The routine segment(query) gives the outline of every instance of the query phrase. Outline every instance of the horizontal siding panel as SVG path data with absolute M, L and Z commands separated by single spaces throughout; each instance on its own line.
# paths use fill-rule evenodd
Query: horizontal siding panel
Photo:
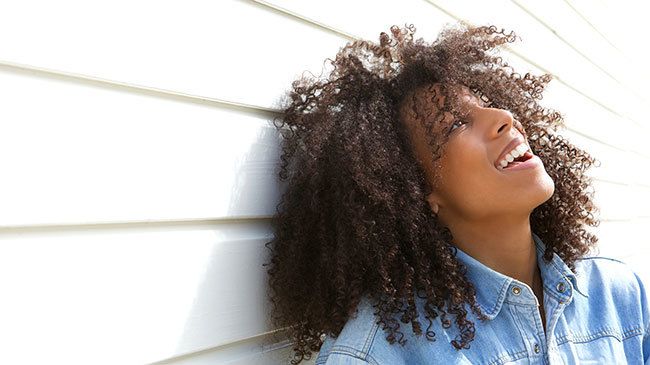
M 27 0 L 4 6 L 0 15 L 0 34 L 14 34 L 0 39 L 0 60 L 173 91 L 265 107 L 274 107 L 281 91 L 290 86 L 290 82 L 305 70 L 318 74 L 322 68 L 325 55 L 333 54 L 347 41 L 340 36 L 251 3 L 233 0 L 221 1 L 193 0 L 181 2 L 153 1 L 116 1 L 104 4 L 91 3 L 78 0 L 66 0 L 54 3 Z
M 294 14 L 298 17 L 321 24 L 330 29 L 343 32 L 357 38 L 366 39 L 378 43 L 380 32 L 390 33 L 389 29 L 393 25 L 403 26 L 407 23 L 414 24 L 417 29 L 415 38 L 423 37 L 428 42 L 436 38 L 442 26 L 446 23 L 453 22 L 456 20 L 425 1 L 408 0 L 400 2 L 399 7 L 389 1 L 380 1 L 364 0 L 354 1 L 334 0 L 326 2 L 308 2 L 296 0 L 282 0 L 260 1 L 254 0 L 261 6 L 272 7 L 288 14 Z M 333 56 L 333 54 L 322 53 L 323 57 Z M 370 10 L 372 10 L 372 16 L 367 16 Z M 346 9 L 345 13 L 339 10 Z
M 280 330 L 279 333 L 265 334 L 226 345 L 158 362 L 153 363 L 149 365 L 196 365 L 209 364 L 232 365 L 269 365 L 288 364 L 293 355 L 293 344 L 288 340 L 281 340 Z M 304 360 L 300 365 L 313 365 L 316 357 L 315 353 L 310 360 Z
M 525 0 L 514 0 L 514 3 L 523 8 L 545 24 L 551 31 L 556 32 L 558 38 L 567 43 L 583 56 L 585 62 L 592 62 L 634 94 L 638 96 L 635 100 L 639 103 L 647 102 L 648 95 L 646 85 L 649 79 L 639 74 L 638 70 L 646 65 L 640 64 L 633 59 L 627 57 L 594 29 L 570 3 L 564 0 L 549 0 L 544 2 Z M 621 19 L 612 14 L 609 22 L 620 23 Z
M 641 142 L 638 136 L 642 129 L 639 125 L 598 107 L 592 102 L 571 90 L 556 80 L 552 80 L 549 84 L 541 104 L 559 111 L 563 116 L 567 126 L 587 136 L 618 148 L 627 150 L 640 149 Z
M 268 116 L 197 102 L 123 90 L 103 85 L 0 69 L 0 96 L 4 102 L 1 112 L 0 155 L 7 157 L 2 162 L 3 178 L 0 182 L 0 227 L 31 225 L 108 223 L 114 222 L 266 217 L 274 212 L 279 190 L 275 175 L 279 154 L 279 135 Z
M 650 200 L 650 189 L 646 186 L 642 186 L 614 183 L 606 181 L 595 180 L 593 183 L 595 192 L 595 203 L 600 209 L 600 218 L 604 220 L 626 220 L 650 217 L 646 208 Z
M 273 330 L 267 321 L 266 272 L 262 264 L 267 260 L 267 251 L 263 244 L 270 238 L 270 229 L 265 222 L 192 225 L 186 224 L 146 225 L 76 230 L 72 229 L 35 232 L 17 231 L 0 235 L 0 285 L 3 289 L 3 299 L 0 305 L 0 340 L 3 345 L 0 354 L 0 363 L 13 364 L 62 363 L 71 364 L 140 364 L 167 359 L 221 346 Z
M 608 43 L 612 44 L 628 61 L 634 64 L 634 70 L 640 77 L 638 81 L 643 87 L 646 80 L 650 78 L 650 72 L 645 65 L 645 60 L 647 51 L 646 47 L 640 45 L 647 33 L 643 33 L 649 7 L 648 3 L 641 1 L 635 2 L 629 1 L 623 4 L 617 1 L 607 0 L 600 1 L 582 0 L 566 0 L 572 7 L 593 26 L 594 32 L 598 33 Z
M 647 240 L 642 233 L 644 228 L 643 224 L 649 220 L 647 219 L 636 219 L 616 221 L 604 221 L 597 227 L 589 227 L 589 231 L 593 233 L 599 238 L 598 245 L 598 250 L 593 253 L 593 255 L 611 257 L 623 260 L 638 251 L 641 245 L 646 245 Z

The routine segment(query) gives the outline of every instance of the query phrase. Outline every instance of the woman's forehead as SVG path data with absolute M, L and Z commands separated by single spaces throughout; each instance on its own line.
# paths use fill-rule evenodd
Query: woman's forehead
M 464 85 L 443 85 L 439 83 L 434 83 L 418 88 L 420 89 L 415 90 L 415 98 L 427 102 L 428 106 L 436 111 L 438 111 L 445 108 L 446 99 L 448 95 L 453 98 L 448 105 L 459 107 L 466 107 L 473 104 L 482 105 L 484 104 L 483 100 L 473 91 L 468 87 Z

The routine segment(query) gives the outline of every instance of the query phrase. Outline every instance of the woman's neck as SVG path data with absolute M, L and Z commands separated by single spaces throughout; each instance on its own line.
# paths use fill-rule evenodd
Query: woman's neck
M 502 220 L 498 222 L 487 222 L 480 224 L 473 222 L 469 224 L 457 224 L 449 227 L 454 238 L 454 244 L 462 250 L 485 265 L 496 271 L 525 283 L 534 291 L 541 289 L 541 280 L 538 267 L 536 249 L 533 239 L 528 216 L 520 221 L 513 220 L 506 222 Z

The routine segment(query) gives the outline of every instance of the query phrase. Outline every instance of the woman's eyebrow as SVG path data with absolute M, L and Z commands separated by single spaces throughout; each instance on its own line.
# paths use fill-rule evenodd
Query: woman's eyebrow
M 478 95 L 472 94 L 472 98 L 476 101 L 476 104 L 482 107 L 483 107 L 487 106 L 489 101 L 488 100 L 484 100 L 483 97 Z

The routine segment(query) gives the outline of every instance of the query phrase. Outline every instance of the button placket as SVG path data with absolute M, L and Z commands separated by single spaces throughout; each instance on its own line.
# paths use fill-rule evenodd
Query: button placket
M 521 331 L 524 340 L 526 344 L 526 350 L 530 356 L 537 358 L 542 354 L 546 345 L 546 341 L 543 330 L 540 326 L 542 322 L 539 312 L 539 306 L 536 307 L 534 301 L 536 298 L 532 292 L 525 284 L 514 282 L 508 290 L 512 303 L 517 305 L 508 306 L 513 315 L 517 320 L 517 326 Z

